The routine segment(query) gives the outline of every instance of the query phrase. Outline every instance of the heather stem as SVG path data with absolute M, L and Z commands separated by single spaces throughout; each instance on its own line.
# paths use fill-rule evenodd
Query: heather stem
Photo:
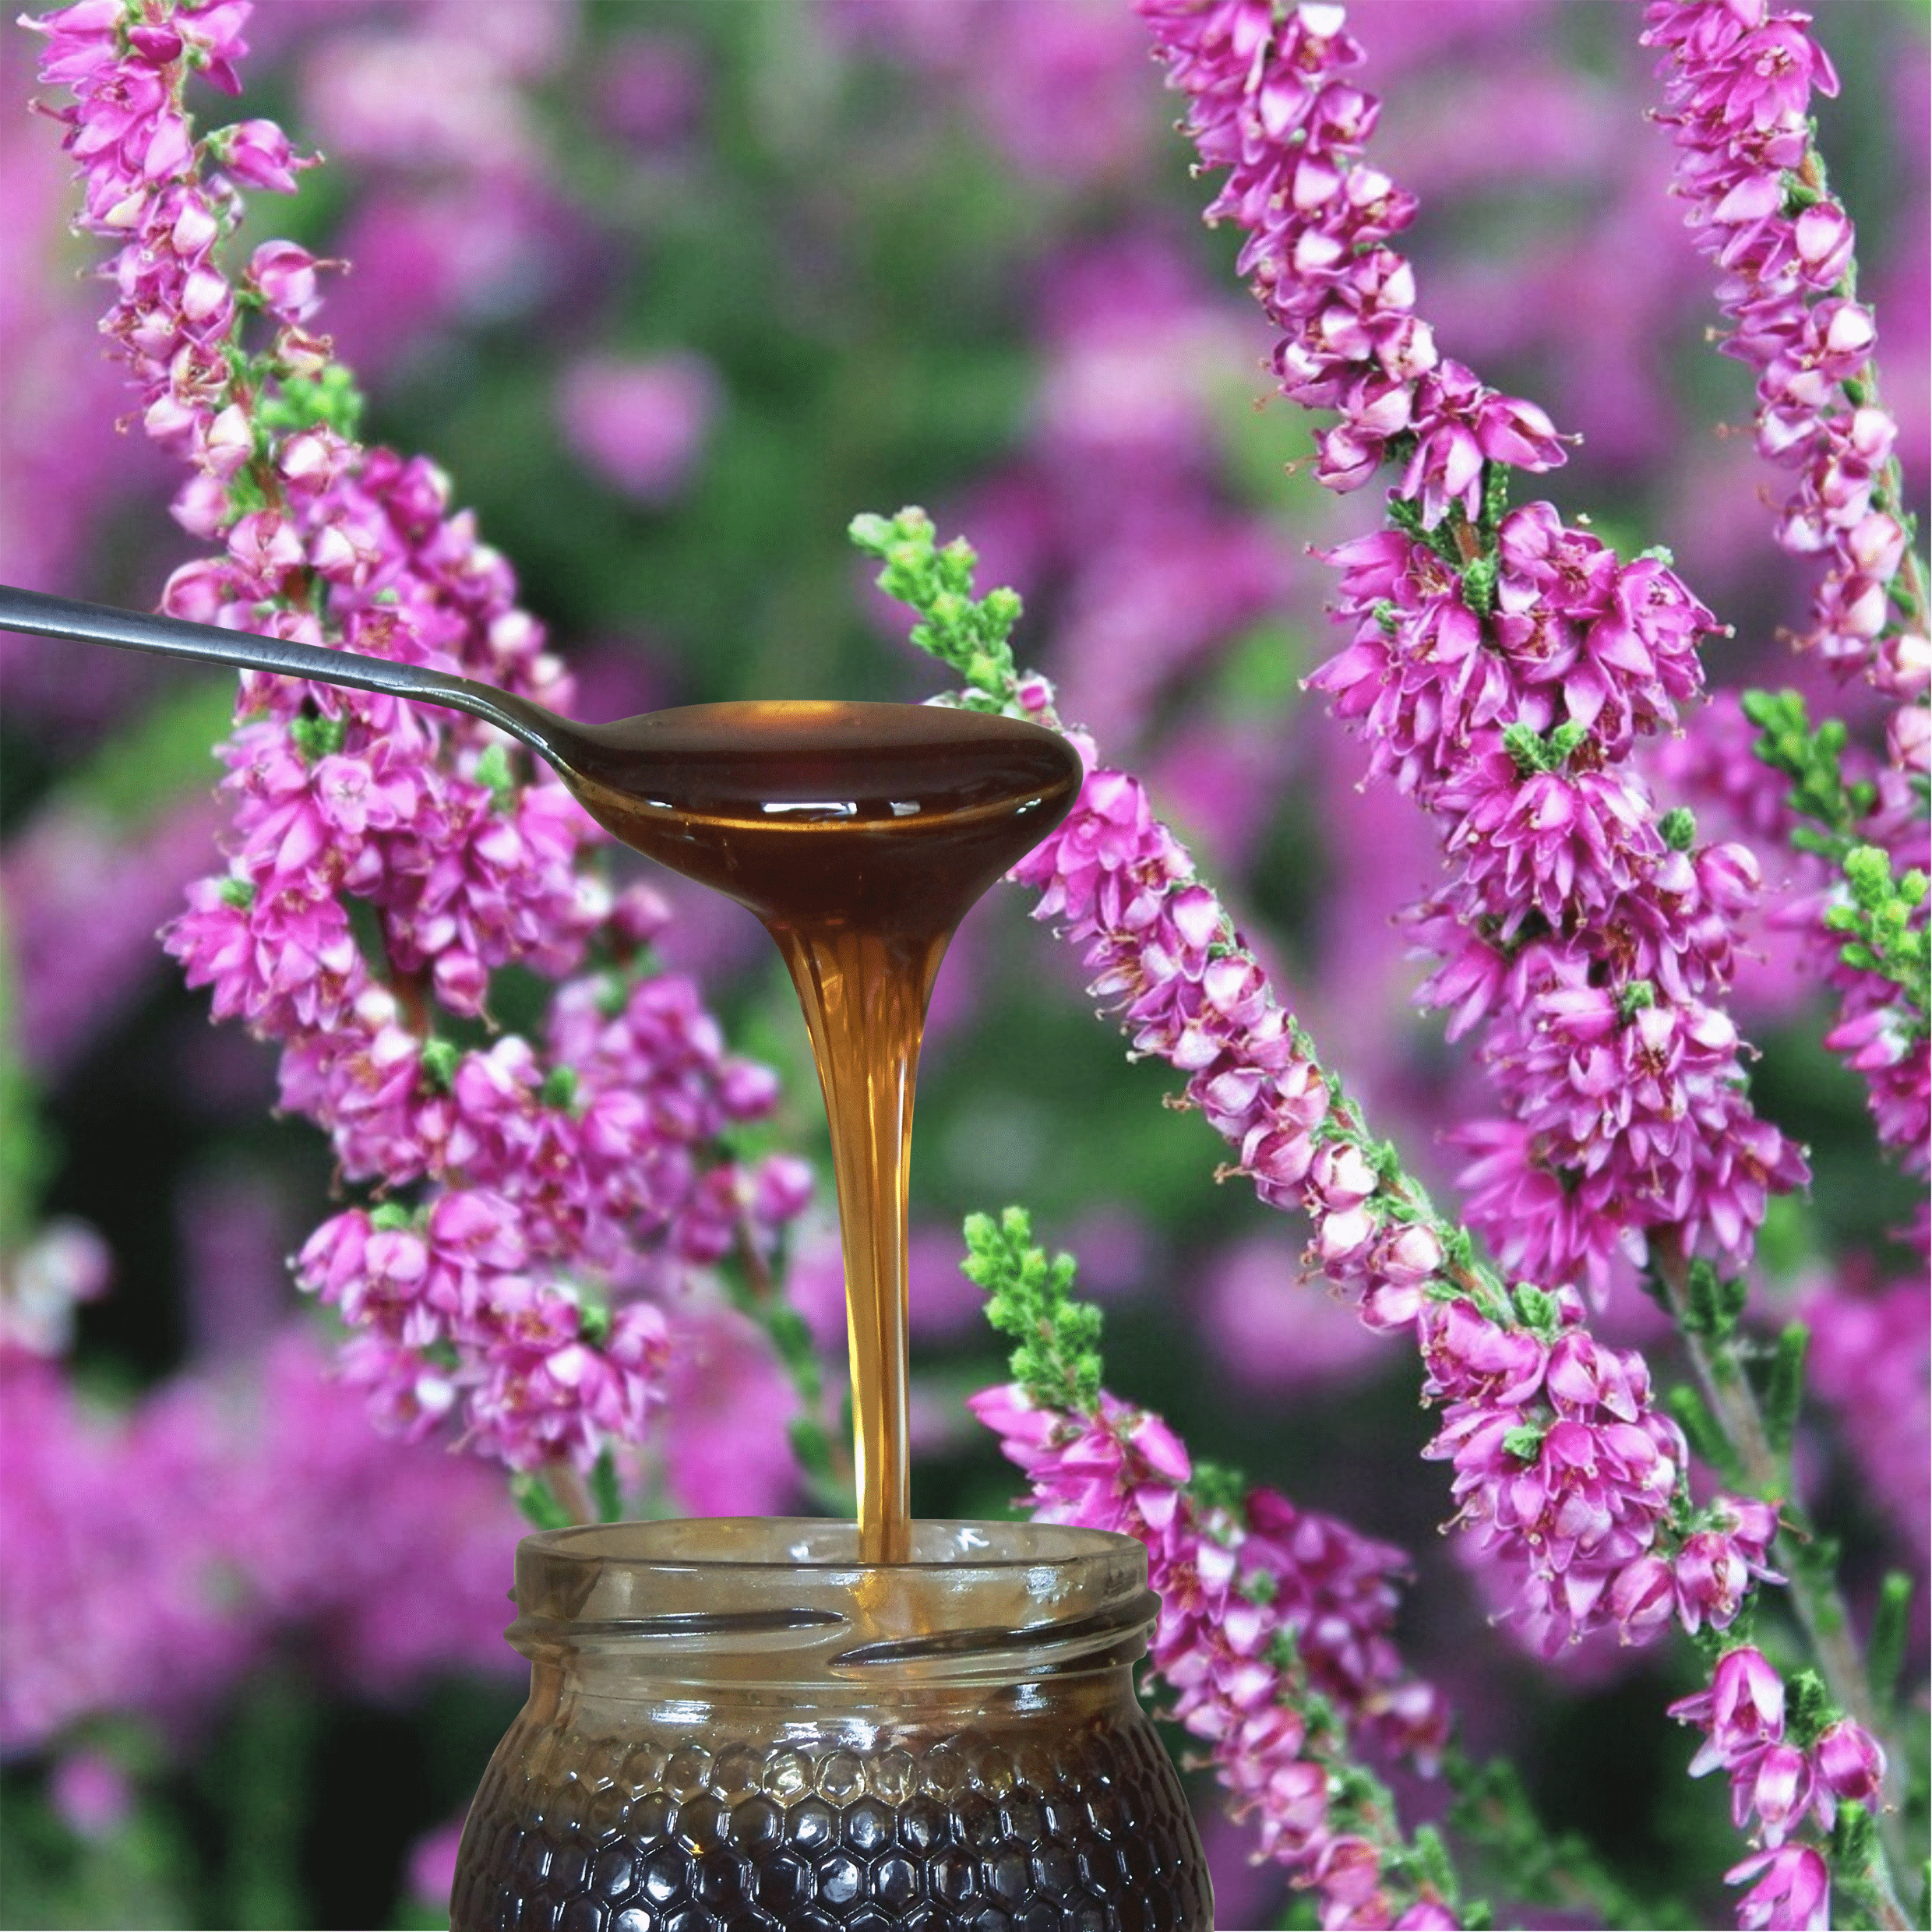
M 1577 1832 L 1553 1830 L 1536 1812 L 1520 1774 L 1507 1760 L 1492 1759 L 1479 1764 L 1453 1744 L 1444 1757 L 1444 1775 L 1454 1795 L 1447 1820 L 1461 1839 L 1487 1852 L 1517 1899 L 1549 1905 L 1565 1913 L 1625 1927 L 1663 1923 L 1683 1909 L 1676 1902 L 1634 1897 Z
M 1925 621 L 1927 606 L 1925 581 L 1917 547 L 1908 544 L 1886 591 L 1893 614 L 1886 627 L 1888 635 Z M 1871 493 L 1874 506 L 1905 519 L 1905 492 L 1902 467 L 1895 450 L 1881 467 Z M 1851 404 L 1884 409 L 1880 392 L 1880 372 L 1876 356 L 1868 358 L 1856 376 L 1841 385 L 1841 391 Z M 1831 194 L 1824 158 L 1814 146 L 1809 149 L 1796 176 L 1804 189 L 1822 199 Z M 1857 261 L 1855 254 L 1848 256 L 1843 275 L 1834 291 L 1849 300 L 1856 300 Z
M 1741 1486 L 1778 1507 L 1780 1518 L 1779 1550 L 1785 1564 L 1789 1599 L 1809 1643 L 1811 1657 L 1839 1708 L 1884 1743 L 1895 1778 L 1908 1759 L 1903 1741 L 1889 1733 L 1852 1631 L 1851 1620 L 1828 1555 L 1796 1513 L 1789 1454 L 1778 1446 L 1736 1345 L 1734 1328 L 1716 1334 L 1693 1313 L 1689 1267 L 1678 1253 L 1660 1256 L 1656 1272 L 1710 1410 L 1736 1461 Z M 1909 1869 L 1913 1854 L 1902 1839 L 1900 1812 L 1895 1804 L 1886 1807 L 1879 1818 L 1884 1859 L 1899 1869 Z M 1902 1927 L 1909 1923 L 1885 1864 L 1874 1861 L 1874 1887 L 1888 1910 L 1899 1913 L 1881 1922 Z

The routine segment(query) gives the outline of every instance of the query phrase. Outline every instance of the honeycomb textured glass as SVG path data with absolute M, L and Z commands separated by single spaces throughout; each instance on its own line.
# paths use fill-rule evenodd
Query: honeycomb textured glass
M 1045 1743 L 1006 1742 L 968 1730 L 912 1747 L 677 1747 L 621 1736 L 580 1736 L 548 1750 L 527 1718 L 506 1741 L 476 1800 L 452 1920 L 464 1932 L 765 1932 L 775 1927 L 872 1932 L 915 1927 L 939 1932 L 1156 1932 L 1210 1924 L 1200 1852 L 1171 1768 L 1151 1725 L 1096 1720 Z
M 513 1642 L 532 1659 L 531 1699 L 492 1756 L 467 1822 L 452 1899 L 452 1932 L 1212 1932 L 1211 1893 L 1198 1840 L 1172 1765 L 1131 1683 L 1156 1609 L 1141 1546 L 1128 1539 L 1039 1525 L 916 1525 L 913 1562 L 885 1567 L 856 1562 L 851 1525 L 736 1521 L 616 1525 L 527 1538 L 519 1550 Z

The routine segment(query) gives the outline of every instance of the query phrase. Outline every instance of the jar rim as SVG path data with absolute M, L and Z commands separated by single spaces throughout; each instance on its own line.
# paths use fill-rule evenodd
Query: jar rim
M 938 1678 L 1013 1669 L 1025 1658 L 1027 1674 L 1115 1662 L 1141 1654 L 1158 1604 L 1148 1586 L 1147 1551 L 1134 1538 L 1075 1525 L 1029 1522 L 924 1521 L 911 1525 L 911 1561 L 886 1566 L 859 1560 L 856 1527 L 848 1520 L 795 1518 L 729 1518 L 588 1525 L 528 1535 L 518 1544 L 513 1643 L 529 1655 L 650 1656 L 666 1669 L 679 1659 L 716 1668 L 728 1658 L 786 1659 L 788 1669 L 841 1678 L 887 1670 Z
M 911 1525 L 910 1553 L 905 1561 L 883 1566 L 859 1558 L 857 1525 L 849 1519 L 789 1517 L 719 1517 L 631 1521 L 576 1525 L 526 1534 L 517 1549 L 545 1562 L 578 1562 L 653 1567 L 855 1572 L 871 1570 L 939 1571 L 959 1576 L 982 1570 L 996 1574 L 1040 1564 L 1077 1564 L 1090 1560 L 1131 1560 L 1136 1551 L 1144 1571 L 1144 1547 L 1130 1535 L 1084 1526 L 1028 1521 L 921 1519 Z

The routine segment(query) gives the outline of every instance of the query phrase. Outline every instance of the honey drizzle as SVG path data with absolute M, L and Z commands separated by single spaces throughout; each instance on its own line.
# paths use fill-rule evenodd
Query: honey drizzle
M 1039 727 L 999 717 L 934 707 L 768 703 L 707 706 L 657 713 L 587 733 L 588 747 L 562 775 L 586 809 L 627 844 L 746 905 L 771 933 L 791 975 L 810 1033 L 830 1131 L 845 1270 L 861 1562 L 902 1564 L 909 1552 L 907 1235 L 910 1137 L 923 1021 L 940 965 L 958 922 L 994 880 L 1047 834 L 1070 806 L 1081 781 L 1078 758 L 1065 741 Z

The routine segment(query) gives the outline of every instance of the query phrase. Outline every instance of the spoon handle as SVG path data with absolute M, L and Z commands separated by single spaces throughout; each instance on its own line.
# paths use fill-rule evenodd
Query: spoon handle
M 232 666 L 238 668 L 292 676 L 441 705 L 471 714 L 506 731 L 546 758 L 553 759 L 550 714 L 494 686 L 422 666 L 161 615 L 85 603 L 17 587 L 0 585 L 0 629 Z

